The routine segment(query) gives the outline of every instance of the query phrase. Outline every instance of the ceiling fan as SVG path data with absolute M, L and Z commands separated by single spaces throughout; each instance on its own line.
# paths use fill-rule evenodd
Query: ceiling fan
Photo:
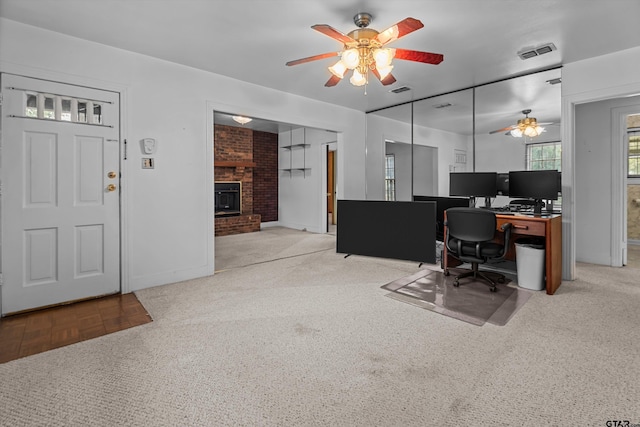
M 521 111 L 525 116 L 525 118 L 517 120 L 517 124 L 489 132 L 491 134 L 505 132 L 505 135 L 510 135 L 514 137 L 524 137 L 522 136 L 535 137 L 546 131 L 545 128 L 540 125 L 548 125 L 552 124 L 551 122 L 545 123 L 539 123 L 536 118 L 527 116 L 532 112 L 529 108 Z
M 350 82 L 357 87 L 368 83 L 369 70 L 384 85 L 393 84 L 396 80 L 391 73 L 393 67 L 391 63 L 394 58 L 430 64 L 439 64 L 444 59 L 442 54 L 403 49 L 398 48 L 394 49 L 384 47 L 388 44 L 423 27 L 422 21 L 409 17 L 380 32 L 368 27 L 373 17 L 368 13 L 357 13 L 353 19 L 357 28 L 346 35 L 327 24 L 314 24 L 311 28 L 341 42 L 343 46 L 343 51 L 326 53 L 286 62 L 287 67 L 332 57 L 341 56 L 340 60 L 332 66 L 328 68 L 332 75 L 330 79 L 325 83 L 326 87 L 334 86 L 341 81 L 344 76 L 349 70 L 353 70 Z

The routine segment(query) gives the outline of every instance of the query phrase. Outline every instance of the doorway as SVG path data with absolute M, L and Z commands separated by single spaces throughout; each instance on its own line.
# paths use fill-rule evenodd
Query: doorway
M 120 234 L 119 93 L 7 74 L 2 74 L 2 160 L 0 171 L 3 187 L 0 204 L 0 214 L 3 218 L 1 242 L 2 278 L 2 315 L 120 292 Z
M 327 168 L 326 181 L 327 185 L 326 192 L 327 201 L 326 206 L 326 218 L 327 220 L 326 229 L 328 233 L 335 233 L 337 226 L 337 217 L 336 178 L 336 151 L 329 143 L 326 147 L 326 154 Z
M 640 109 L 637 113 L 626 116 L 625 153 L 627 161 L 626 190 L 627 197 L 626 212 L 627 247 L 625 265 L 633 268 L 640 269 Z

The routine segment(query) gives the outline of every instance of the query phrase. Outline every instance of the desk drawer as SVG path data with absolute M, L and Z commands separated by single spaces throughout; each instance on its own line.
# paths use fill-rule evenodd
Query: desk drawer
M 518 234 L 534 236 L 545 236 L 545 223 L 541 221 L 522 220 L 513 218 L 515 219 L 505 220 L 499 221 L 498 228 L 504 223 L 509 222 L 512 224 L 512 234 Z

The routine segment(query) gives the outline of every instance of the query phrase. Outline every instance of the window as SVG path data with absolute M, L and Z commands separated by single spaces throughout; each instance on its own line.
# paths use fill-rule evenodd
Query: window
M 393 154 L 385 156 L 385 200 L 390 201 L 395 201 L 395 158 Z
M 103 101 L 83 100 L 67 96 L 41 93 L 29 91 L 25 91 L 25 103 L 24 107 L 25 117 L 45 119 L 91 124 L 103 125 Z
M 555 142 L 537 143 L 527 144 L 527 170 L 556 170 L 561 171 L 561 144 L 560 140 Z M 553 209 L 561 209 L 562 199 L 560 195 L 557 200 L 548 201 Z
M 640 176 L 640 128 L 634 128 L 628 130 L 628 147 L 627 151 L 628 163 L 628 177 L 639 178 Z
M 556 142 L 552 142 L 529 144 L 527 146 L 527 170 L 561 170 L 561 143 L 557 140 Z

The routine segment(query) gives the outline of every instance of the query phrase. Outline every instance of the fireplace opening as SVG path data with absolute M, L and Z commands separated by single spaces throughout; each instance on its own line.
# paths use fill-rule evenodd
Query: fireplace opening
M 214 188 L 215 196 L 215 216 L 235 216 L 241 214 L 241 182 L 215 182 Z

